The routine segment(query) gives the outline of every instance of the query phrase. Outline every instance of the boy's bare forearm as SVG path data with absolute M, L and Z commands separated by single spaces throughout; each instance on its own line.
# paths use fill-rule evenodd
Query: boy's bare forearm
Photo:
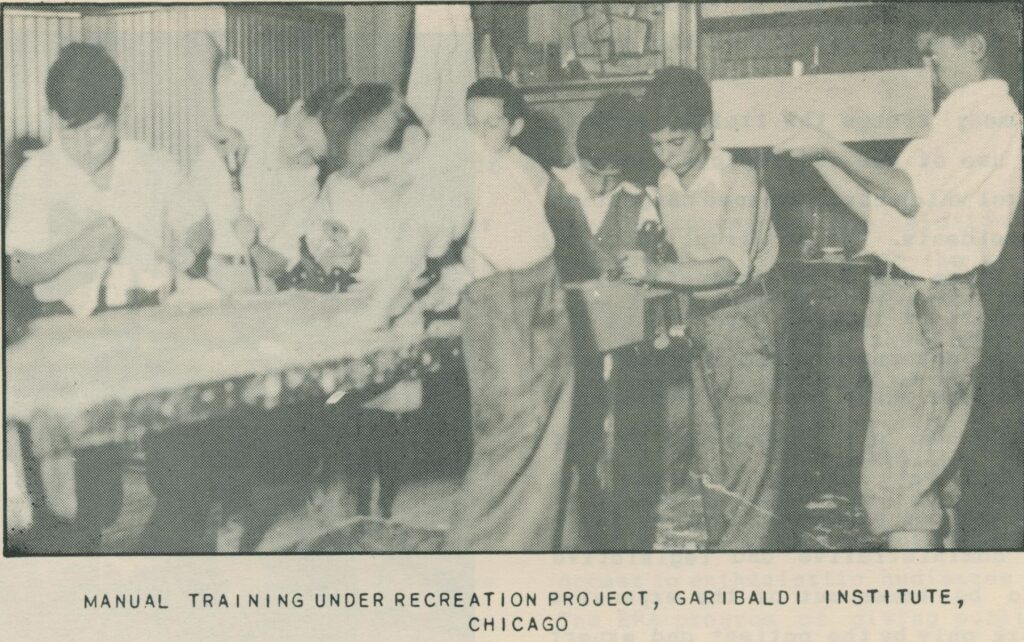
M 837 143 L 830 148 L 826 159 L 843 171 L 860 186 L 875 197 L 891 206 L 908 218 L 917 214 L 918 202 L 912 182 L 907 174 L 901 169 L 871 160 L 841 143 Z
M 812 163 L 815 168 L 832 190 L 854 214 L 863 220 L 867 221 L 869 210 L 869 193 L 843 170 L 830 161 L 822 160 Z
M 729 259 L 722 257 L 706 261 L 694 261 L 660 264 L 652 270 L 652 280 L 657 283 L 667 284 L 683 288 L 702 289 L 707 289 L 725 286 L 734 283 L 740 275 L 739 271 Z

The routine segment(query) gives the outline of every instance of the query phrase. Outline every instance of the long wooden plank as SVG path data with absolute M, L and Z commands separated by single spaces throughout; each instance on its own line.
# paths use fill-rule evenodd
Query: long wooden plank
M 845 142 L 873 140 L 892 140 L 918 137 L 927 133 L 933 109 L 931 77 L 926 69 L 907 69 L 903 70 L 781 77 L 718 80 L 711 83 L 714 107 L 715 145 L 725 148 L 771 147 L 784 139 L 790 131 L 784 120 L 784 113 L 792 112 Z

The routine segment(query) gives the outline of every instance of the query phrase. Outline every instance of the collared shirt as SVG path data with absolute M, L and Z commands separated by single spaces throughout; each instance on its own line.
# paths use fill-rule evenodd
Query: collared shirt
M 757 185 L 756 172 L 750 167 L 734 164 L 729 152 L 713 148 L 704 166 L 689 188 L 682 186 L 677 175 L 667 167 L 660 175 L 657 193 L 658 204 L 667 240 L 673 245 L 681 261 L 707 261 L 723 257 L 731 261 L 739 273 L 734 286 L 769 273 L 778 258 L 779 243 L 770 214 L 770 203 L 766 189 Z M 714 297 L 726 293 L 729 288 L 697 294 L 702 297 Z
M 496 155 L 477 149 L 474 155 L 473 174 L 473 222 L 463 256 L 463 262 L 474 279 L 484 278 L 498 271 L 517 270 L 531 266 L 551 255 L 554 249 L 554 237 L 546 218 L 545 203 L 549 177 L 545 169 L 513 147 L 508 152 Z
M 910 142 L 894 164 L 910 177 L 919 206 L 915 215 L 909 219 L 875 197 L 870 198 L 867 238 L 863 252 L 873 254 L 918 277 L 940 280 L 990 264 L 998 257 L 1021 192 L 1021 116 L 1009 94 L 1007 82 L 997 79 L 989 79 L 957 89 L 944 100 L 932 121 L 929 135 Z
M 220 117 L 223 124 L 238 130 L 242 135 L 248 148 L 241 174 L 242 198 L 235 192 L 224 160 L 211 145 L 206 146 L 193 164 L 191 178 L 211 215 L 214 231 L 212 249 L 214 253 L 237 256 L 246 254 L 232 228 L 233 221 L 243 212 L 254 219 L 259 227 L 259 236 L 261 243 L 286 257 L 291 265 L 298 261 L 298 240 L 319 192 L 318 167 L 295 164 L 282 156 L 282 143 L 284 116 L 280 116 L 262 100 L 251 79 L 236 60 L 223 65 L 216 88 Z
M 552 173 L 561 181 L 567 192 L 578 199 L 583 210 L 592 234 L 596 234 L 600 229 L 607 215 L 614 197 L 620 192 L 624 192 L 636 195 L 644 193 L 641 189 L 627 181 L 623 181 L 614 189 L 605 194 L 594 197 L 586 188 L 580 176 L 581 168 L 578 162 L 566 168 L 553 168 Z M 640 220 L 658 219 L 654 204 L 649 199 L 645 199 L 641 209 Z
M 170 283 L 171 267 L 158 257 L 169 229 L 180 235 L 202 216 L 201 207 L 185 181 L 183 174 L 171 156 L 153 150 L 141 143 L 122 139 L 112 163 L 110 187 L 102 190 L 64 151 L 58 140 L 30 155 L 17 174 L 11 190 L 6 231 L 8 248 L 31 253 L 41 253 L 80 234 L 87 225 L 103 217 L 113 218 L 123 230 L 123 247 L 116 260 L 75 264 L 53 279 L 33 286 L 36 296 L 42 301 L 62 301 L 77 315 L 84 316 L 96 310 L 100 284 L 106 282 L 106 300 L 111 307 L 126 304 L 128 290 L 159 290 Z

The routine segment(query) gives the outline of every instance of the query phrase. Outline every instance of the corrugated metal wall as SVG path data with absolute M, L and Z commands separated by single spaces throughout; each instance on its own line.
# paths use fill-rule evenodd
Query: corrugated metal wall
M 205 31 L 223 47 L 225 28 L 223 8 L 218 7 L 143 7 L 126 9 L 95 9 L 88 12 L 6 9 L 4 13 L 4 144 L 21 137 L 32 136 L 48 142 L 51 136 L 50 119 L 44 91 L 47 72 L 61 46 L 75 40 L 102 44 L 120 65 L 125 77 L 125 91 L 121 116 L 122 133 L 177 156 L 183 164 L 188 164 L 201 143 L 207 123 L 207 101 L 201 98 L 210 91 L 198 71 L 203 65 L 190 48 L 190 37 Z
M 198 33 L 210 33 L 223 47 L 224 13 L 220 7 L 147 7 L 109 10 L 84 16 L 84 40 L 104 45 L 121 67 L 125 77 L 125 92 L 120 121 L 122 133 L 128 137 L 144 141 L 155 148 L 175 154 L 183 164 L 189 163 L 202 144 L 207 124 L 207 105 L 203 98 L 209 90 L 202 75 L 203 61 L 196 59 L 193 36 Z
M 36 137 L 46 141 L 50 138 L 50 120 L 45 98 L 45 81 L 48 68 L 55 59 L 61 46 L 68 43 L 81 40 L 83 27 L 81 18 L 77 13 L 33 10 L 5 9 L 3 22 L 4 94 L 4 145 L 17 138 Z
M 249 6 L 236 7 L 208 6 L 199 7 L 165 6 L 107 8 L 93 7 L 79 10 L 13 9 L 4 10 L 4 146 L 17 138 L 32 136 L 48 142 L 52 133 L 44 90 L 46 75 L 61 46 L 77 40 L 102 44 L 121 66 L 125 77 L 125 92 L 121 116 L 122 133 L 174 154 L 187 166 L 201 146 L 210 114 L 208 60 L 201 60 L 205 52 L 195 50 L 195 34 L 208 33 L 228 55 L 239 58 L 246 65 L 264 96 L 278 111 L 327 82 L 345 78 L 344 19 L 340 14 L 317 13 L 298 7 L 285 9 Z
M 344 20 L 340 14 L 314 13 L 299 7 L 282 8 L 226 5 L 226 50 L 228 55 L 239 59 L 245 65 L 265 100 L 280 112 L 285 111 L 295 100 L 308 95 L 326 83 L 339 81 L 345 77 Z

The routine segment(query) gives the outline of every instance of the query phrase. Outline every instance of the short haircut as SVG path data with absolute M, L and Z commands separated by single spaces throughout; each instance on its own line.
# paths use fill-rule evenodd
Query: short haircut
M 360 83 L 327 106 L 324 110 L 321 119 L 330 149 L 329 153 L 334 167 L 342 167 L 347 162 L 346 155 L 351 138 L 367 123 L 384 112 L 397 102 L 401 103 L 398 118 L 392 135 L 384 147 L 390 151 L 398 151 L 401 147 L 405 129 L 410 126 L 422 126 L 421 121 L 409 107 L 404 104 L 391 86 L 381 83 Z
M 124 78 L 121 70 L 104 48 L 98 45 L 76 42 L 63 47 L 49 70 L 46 82 L 47 105 L 71 128 L 76 128 L 92 121 L 101 114 L 116 120 L 122 100 Z
M 343 97 L 352 87 L 346 82 L 336 82 L 323 85 L 307 97 L 303 102 L 303 109 L 307 115 L 314 117 L 321 117 L 327 110 L 332 105 Z
M 640 106 L 639 101 L 629 93 L 608 93 L 598 99 L 592 111 L 585 116 L 578 129 L 576 139 L 576 148 L 578 157 L 586 161 L 596 168 L 602 170 L 612 168 L 627 170 L 634 164 L 641 149 L 649 148 L 649 143 L 642 128 Z
M 510 82 L 504 79 L 495 77 L 485 77 L 476 81 L 468 88 L 466 96 L 467 101 L 474 98 L 490 98 L 503 100 L 503 113 L 510 122 L 514 122 L 519 119 L 525 119 L 527 111 L 526 103 L 521 91 Z
M 954 3 L 929 6 L 928 11 L 918 10 L 917 21 L 917 31 L 933 33 L 939 36 L 947 36 L 961 41 L 973 35 L 980 35 L 986 40 L 986 55 L 992 73 L 1012 82 L 1019 79 L 1022 63 L 1020 50 L 1021 18 L 1020 4 L 1000 2 L 983 3 Z
M 648 84 L 642 99 L 646 132 L 653 133 L 667 128 L 674 130 L 700 130 L 712 115 L 712 103 L 710 86 L 699 72 L 691 68 L 672 66 L 659 70 Z

